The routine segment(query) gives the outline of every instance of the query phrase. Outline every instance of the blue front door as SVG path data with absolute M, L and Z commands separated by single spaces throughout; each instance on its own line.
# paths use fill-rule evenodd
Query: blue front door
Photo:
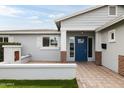
M 87 61 L 87 37 L 85 36 L 76 36 L 75 39 L 75 61 Z

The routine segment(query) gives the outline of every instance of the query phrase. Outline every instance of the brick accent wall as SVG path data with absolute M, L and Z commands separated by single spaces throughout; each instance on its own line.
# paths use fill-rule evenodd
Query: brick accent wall
M 118 57 L 118 63 L 119 61 L 118 66 L 118 70 L 119 74 L 124 76 L 124 56 L 120 55 Z
M 102 64 L 102 52 L 100 51 L 96 51 L 95 54 L 95 61 L 96 59 L 95 64 L 101 66 Z
M 62 63 L 66 63 L 66 58 L 67 52 L 65 51 L 61 51 L 61 61 Z

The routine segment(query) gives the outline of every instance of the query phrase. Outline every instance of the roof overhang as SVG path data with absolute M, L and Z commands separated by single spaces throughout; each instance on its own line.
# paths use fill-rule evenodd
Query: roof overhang
M 13 34 L 59 34 L 61 33 L 57 30 L 50 29 L 52 30 L 48 29 L 49 30 L 45 29 L 41 29 L 43 30 L 2 30 L 0 31 L 0 35 L 4 35 Z
M 124 20 L 124 15 L 120 16 L 111 21 L 109 21 L 109 22 L 105 24 L 100 27 L 97 28 L 96 31 L 97 32 L 101 31 L 106 28 L 115 24 L 123 20 Z

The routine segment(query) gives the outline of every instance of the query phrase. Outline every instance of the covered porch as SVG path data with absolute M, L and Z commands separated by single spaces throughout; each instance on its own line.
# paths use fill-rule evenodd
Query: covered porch
M 69 62 L 67 63 L 72 62 L 82 62 L 95 61 L 95 32 L 91 30 L 67 30 L 65 31 L 61 31 L 61 62 L 65 63 Z

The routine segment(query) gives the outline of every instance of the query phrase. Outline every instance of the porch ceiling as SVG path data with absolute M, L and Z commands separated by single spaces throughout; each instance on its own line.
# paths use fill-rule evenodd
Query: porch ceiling
M 95 31 L 83 31 L 79 30 L 81 31 L 77 30 L 78 31 L 74 30 L 76 31 L 67 31 L 67 35 L 71 34 L 72 35 L 90 35 L 94 36 L 95 35 Z

